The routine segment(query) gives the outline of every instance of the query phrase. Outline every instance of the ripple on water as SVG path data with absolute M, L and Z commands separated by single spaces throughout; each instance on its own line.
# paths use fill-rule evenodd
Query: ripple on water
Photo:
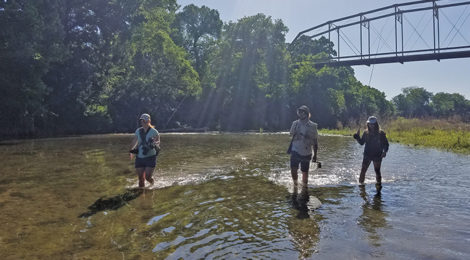
M 165 233 L 170 233 L 177 228 L 174 227 L 172 226 L 170 227 L 165 228 L 161 231 Z
M 153 190 L 131 201 L 124 207 L 88 218 L 77 218 L 76 212 L 83 212 L 92 201 L 120 193 L 126 184 L 134 187 L 138 184 L 131 161 L 123 161 L 119 152 L 129 144 L 130 136 L 110 141 L 106 136 L 84 142 L 80 139 L 67 139 L 36 142 L 35 147 L 23 147 L 20 153 L 11 153 L 11 149 L 0 149 L 3 160 L 0 184 L 0 204 L 3 223 L 0 227 L 2 254 L 12 259 L 33 258 L 68 258 L 72 254 L 80 258 L 99 258 L 109 253 L 109 258 L 134 258 L 141 255 L 145 259 L 250 258 L 285 259 L 308 258 L 331 259 L 357 258 L 412 259 L 419 258 L 468 259 L 470 255 L 468 244 L 470 240 L 470 207 L 468 202 L 470 158 L 430 149 L 419 149 L 393 144 L 382 166 L 383 188 L 381 197 L 376 195 L 375 176 L 372 166 L 367 172 L 364 192 L 356 185 L 361 165 L 363 147 L 359 146 L 352 138 L 320 137 L 321 147 L 319 157 L 323 168 L 312 167 L 309 176 L 309 200 L 305 201 L 300 194 L 294 195 L 289 166 L 289 159 L 284 150 L 290 139 L 285 135 L 161 135 L 166 148 L 159 158 Z M 323 205 L 313 211 L 315 207 L 315 196 Z M 52 224 L 46 224 L 50 217 L 61 220 Z M 37 215 L 39 209 L 45 209 L 46 213 Z M 67 239 L 53 234 L 67 234 Z M 25 155 L 29 148 L 35 150 Z
M 224 180 L 229 180 L 234 178 L 236 176 L 228 175 L 229 171 L 228 169 L 207 169 L 204 173 L 182 172 L 176 175 L 164 172 L 155 172 L 153 176 L 155 180 L 155 184 L 151 186 L 147 186 L 148 189 L 159 189 L 167 187 L 176 186 L 195 185 L 210 181 L 217 180 L 217 179 Z M 127 180 L 129 184 L 128 188 L 134 188 L 138 187 L 138 182 L 137 178 L 128 178 Z
M 147 226 L 148 224 L 149 226 L 154 224 L 156 223 L 166 216 L 167 216 L 171 213 L 167 213 L 157 216 L 154 217 L 147 222 Z
M 259 257 L 263 256 L 272 258 L 275 254 L 276 250 L 276 244 L 282 245 L 284 247 L 287 239 L 276 239 L 269 243 L 253 234 L 248 234 L 241 230 L 237 231 L 239 232 L 233 231 L 224 232 L 217 234 L 211 234 L 200 239 L 189 242 L 187 242 L 198 236 L 184 238 L 180 236 L 170 242 L 164 242 L 157 244 L 153 250 L 155 253 L 169 249 L 170 247 L 176 249 L 166 259 L 192 259 L 226 257 L 241 257 L 241 258 L 255 255 Z M 208 231 L 204 233 L 210 233 Z

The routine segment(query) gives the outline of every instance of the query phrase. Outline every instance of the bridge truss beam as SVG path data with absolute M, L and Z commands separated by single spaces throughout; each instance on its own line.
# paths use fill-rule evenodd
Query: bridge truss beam
M 337 55 L 331 57 L 327 60 L 318 60 L 315 65 L 345 66 L 366 65 L 388 63 L 434 60 L 462 58 L 470 58 L 470 43 L 466 45 L 443 47 L 441 45 L 441 29 L 440 14 L 443 9 L 455 7 L 465 7 L 465 11 L 470 5 L 470 1 L 460 2 L 454 2 L 449 4 L 437 5 L 438 0 L 429 0 L 425 1 L 416 1 L 392 5 L 353 15 L 330 21 L 303 31 L 296 36 L 292 43 L 293 43 L 300 37 L 304 35 L 313 38 L 327 35 L 328 40 L 332 41 L 331 35 L 337 33 L 336 46 Z M 404 39 L 404 15 L 425 11 L 429 11 L 432 16 L 432 33 L 433 41 L 432 48 L 419 49 L 415 50 L 406 50 Z M 395 50 L 391 52 L 371 53 L 371 42 L 370 33 L 372 21 L 389 18 L 394 16 L 394 44 Z M 349 28 L 353 28 L 358 26 L 359 42 L 355 43 L 361 47 L 357 54 L 351 55 L 341 56 L 340 39 L 342 30 Z M 307 34 L 326 27 L 326 29 L 312 35 Z M 421 39 L 424 40 L 414 26 L 411 25 Z M 470 26 L 464 30 L 470 36 Z M 411 9 L 401 10 L 406 7 L 412 7 Z M 368 40 L 363 40 L 365 34 Z M 455 29 L 455 24 L 450 33 Z M 353 19 L 357 21 L 347 22 Z M 458 33 L 463 36 L 457 29 Z

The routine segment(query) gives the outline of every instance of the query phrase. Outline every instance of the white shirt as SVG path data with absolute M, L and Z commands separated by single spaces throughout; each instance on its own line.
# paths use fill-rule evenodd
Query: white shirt
M 317 124 L 309 120 L 302 121 L 300 119 L 293 122 L 290 131 L 290 135 L 293 136 L 292 150 L 303 156 L 312 155 L 312 149 L 313 145 L 318 145 L 318 137 Z

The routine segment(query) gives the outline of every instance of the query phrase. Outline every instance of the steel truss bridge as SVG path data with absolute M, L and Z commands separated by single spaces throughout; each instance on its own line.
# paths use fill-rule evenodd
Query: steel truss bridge
M 300 32 L 295 38 L 292 43 L 296 42 L 300 37 L 309 37 L 313 39 L 324 37 L 333 43 L 336 54 L 331 55 L 329 59 L 316 61 L 315 64 L 321 66 L 326 65 L 337 66 L 369 65 L 374 64 L 417 61 L 463 58 L 470 57 L 470 1 L 457 1 L 429 0 L 427 1 L 416 1 L 392 5 L 377 9 L 333 20 Z

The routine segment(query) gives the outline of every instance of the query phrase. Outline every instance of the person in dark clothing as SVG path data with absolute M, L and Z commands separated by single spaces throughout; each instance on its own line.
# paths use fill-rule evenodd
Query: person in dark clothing
M 360 138 L 360 128 L 353 136 L 357 141 L 360 145 L 366 144 L 364 149 L 362 167 L 359 179 L 359 183 L 362 185 L 364 184 L 365 174 L 371 162 L 373 162 L 376 175 L 376 181 L 377 185 L 381 185 L 381 167 L 382 159 L 385 158 L 389 148 L 389 143 L 386 136 L 385 132 L 381 130 L 377 121 L 377 118 L 373 116 L 369 116 L 367 123 L 367 129 Z

